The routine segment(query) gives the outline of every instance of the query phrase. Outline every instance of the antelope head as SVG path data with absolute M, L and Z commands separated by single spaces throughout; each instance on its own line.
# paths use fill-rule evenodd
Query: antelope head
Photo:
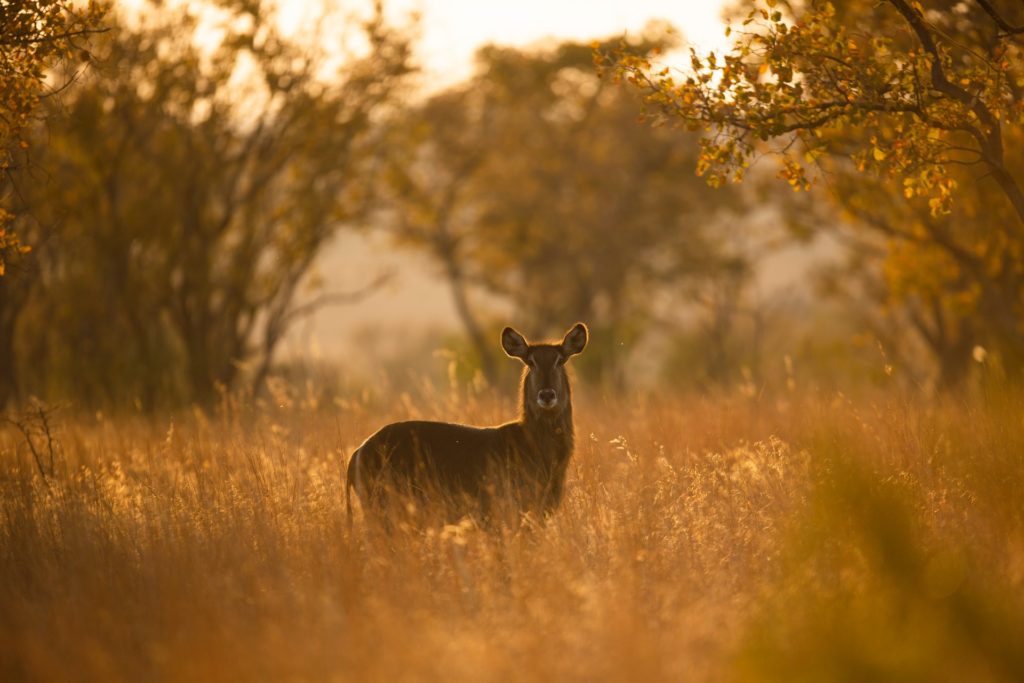
M 526 366 L 523 381 L 523 394 L 524 408 L 529 415 L 550 414 L 560 412 L 570 403 L 570 387 L 565 365 L 569 358 L 583 351 L 588 341 L 588 332 L 585 324 L 577 323 L 564 337 L 560 343 L 530 344 L 522 334 L 510 327 L 504 329 L 501 336 L 502 346 L 507 355 L 521 360 Z

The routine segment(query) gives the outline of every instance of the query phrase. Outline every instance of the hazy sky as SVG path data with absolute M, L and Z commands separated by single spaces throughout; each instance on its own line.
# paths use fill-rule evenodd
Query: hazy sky
M 652 19 L 667 19 L 692 43 L 706 49 L 719 47 L 724 41 L 723 26 L 720 19 L 722 0 L 523 0 L 498 2 L 482 0 L 391 0 L 390 7 L 418 10 L 422 17 L 421 55 L 428 69 L 444 81 L 455 81 L 470 74 L 474 49 L 487 42 L 521 45 L 548 38 L 591 40 L 628 32 L 638 32 Z
M 667 20 L 679 30 L 689 43 L 704 49 L 715 49 L 724 45 L 724 28 L 720 19 L 723 0 L 523 0 L 498 2 L 485 0 L 384 0 L 385 9 L 398 23 L 415 11 L 420 17 L 421 38 L 416 47 L 432 85 L 448 85 L 471 75 L 473 53 L 482 44 L 526 45 L 550 38 L 586 40 L 638 32 L 652 19 Z M 279 0 L 282 8 L 282 22 L 287 32 L 306 24 L 322 22 L 324 5 L 335 8 L 359 7 L 363 0 Z

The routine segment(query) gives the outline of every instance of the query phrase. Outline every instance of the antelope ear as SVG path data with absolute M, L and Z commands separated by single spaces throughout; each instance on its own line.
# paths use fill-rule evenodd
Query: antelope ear
M 586 326 L 582 323 L 577 323 L 565 336 L 561 344 L 562 354 L 567 357 L 581 353 L 584 349 L 588 340 L 588 331 Z
M 527 340 L 518 332 L 510 327 L 505 327 L 501 335 L 501 345 L 506 354 L 511 357 L 519 358 L 525 361 L 529 346 Z

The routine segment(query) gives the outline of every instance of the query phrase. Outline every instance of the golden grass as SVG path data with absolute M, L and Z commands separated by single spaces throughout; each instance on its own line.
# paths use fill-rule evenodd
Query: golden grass
M 3 680 L 683 680 L 1019 680 L 1024 674 L 1024 405 L 1020 396 L 926 403 L 882 397 L 852 401 L 839 396 L 772 401 L 732 397 L 699 399 L 634 396 L 608 405 L 582 392 L 577 409 L 577 447 L 563 507 L 546 526 L 529 532 L 490 537 L 467 524 L 426 531 L 399 530 L 388 538 L 345 523 L 343 472 L 349 453 L 383 422 L 410 417 L 449 417 L 490 424 L 510 415 L 511 402 L 436 395 L 433 410 L 420 414 L 410 401 L 356 400 L 328 408 L 287 401 L 252 411 L 228 405 L 209 417 L 199 414 L 150 419 L 56 416 L 56 464 L 42 476 L 21 434 L 11 428 L 0 432 L 0 674 Z

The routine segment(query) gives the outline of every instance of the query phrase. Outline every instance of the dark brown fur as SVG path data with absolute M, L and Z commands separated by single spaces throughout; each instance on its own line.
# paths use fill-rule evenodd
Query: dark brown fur
M 525 366 L 521 383 L 521 412 L 518 420 L 494 427 L 475 427 L 445 422 L 411 421 L 389 424 L 370 437 L 354 453 L 348 466 L 346 494 L 354 487 L 366 512 L 382 513 L 385 506 L 395 500 L 437 505 L 445 518 L 454 519 L 467 514 L 489 520 L 503 514 L 518 516 L 529 512 L 543 517 L 556 509 L 561 501 L 567 467 L 573 452 L 574 442 L 571 390 L 564 363 L 587 344 L 586 327 L 578 323 L 559 344 L 531 344 L 509 327 L 502 332 L 502 345 L 508 355 L 522 359 Z

